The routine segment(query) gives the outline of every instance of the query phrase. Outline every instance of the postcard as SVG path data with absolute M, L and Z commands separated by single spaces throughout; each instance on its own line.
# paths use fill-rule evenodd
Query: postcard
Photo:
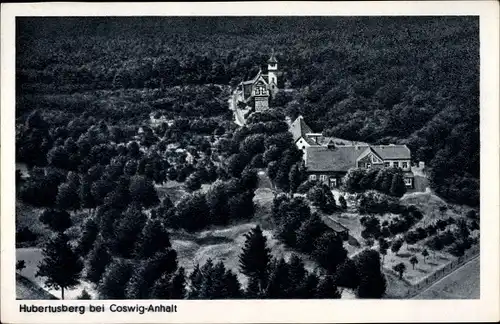
M 2 323 L 238 323 L 498 321 L 499 317 L 499 28 L 498 3 L 493 1 L 399 2 L 229 2 L 197 3 L 46 3 L 2 4 L 1 89 L 1 243 Z

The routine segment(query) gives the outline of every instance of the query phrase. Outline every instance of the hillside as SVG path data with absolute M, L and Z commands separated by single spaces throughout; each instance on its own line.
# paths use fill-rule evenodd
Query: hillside
M 274 47 L 285 81 L 298 92 L 281 94 L 273 104 L 293 117 L 301 113 L 314 129 L 329 135 L 366 142 L 394 142 L 407 144 L 412 150 L 414 161 L 425 161 L 430 168 L 433 188 L 444 198 L 473 205 L 478 205 L 479 175 L 479 97 L 478 70 L 479 64 L 478 19 L 471 17 L 353 17 L 278 18 L 268 17 L 208 18 L 178 17 L 141 19 L 131 18 L 116 18 L 111 21 L 100 18 L 86 19 L 75 24 L 72 18 L 39 18 L 36 23 L 27 19 L 18 19 L 17 87 L 19 96 L 17 115 L 23 119 L 34 107 L 77 114 L 86 111 L 103 118 L 132 118 L 133 112 L 141 111 L 134 118 L 139 123 L 151 112 L 158 111 L 191 115 L 200 102 L 194 102 L 189 106 L 176 106 L 175 85 L 234 84 L 253 75 Z M 210 104 L 210 111 L 198 108 L 194 115 L 211 116 L 221 114 L 226 107 L 226 98 L 221 97 Z M 210 91 L 205 98 L 216 98 Z M 120 88 L 125 91 L 101 91 Z
M 377 248 L 372 238 L 404 236 L 407 242 L 401 254 L 388 252 L 384 272 L 422 247 L 424 237 L 434 245 L 443 238 L 448 244 L 445 252 L 432 254 L 435 267 L 451 260 L 445 255 L 450 248 L 459 253 L 479 237 L 469 237 L 469 230 L 478 231 L 477 212 L 470 213 L 471 221 L 453 225 L 453 219 L 444 221 L 441 234 L 425 221 L 451 215 L 463 216 L 469 206 L 454 210 L 453 203 L 477 206 L 479 198 L 478 21 L 475 17 L 293 17 L 68 18 L 46 18 L 19 18 L 17 22 L 16 103 L 16 162 L 24 168 L 16 173 L 17 208 L 17 247 L 28 249 L 27 259 L 40 260 L 41 245 L 72 255 L 74 276 L 85 276 L 103 299 L 175 298 L 206 299 L 251 297 L 282 298 L 340 298 L 333 276 L 361 272 L 364 279 L 347 283 L 359 298 L 381 298 L 386 290 Z M 443 200 L 427 194 L 405 196 L 400 207 L 399 196 L 383 198 L 397 203 L 380 215 L 381 225 L 373 217 L 359 216 L 367 211 L 339 210 L 328 187 L 316 185 L 302 197 L 292 195 L 308 178 L 302 163 L 302 153 L 294 144 L 285 117 L 294 118 L 301 113 L 316 133 L 322 131 L 325 136 L 370 143 L 403 143 L 411 147 L 413 160 L 426 162 L 430 186 Z M 254 76 L 274 48 L 279 65 L 280 82 L 293 91 L 281 91 L 270 103 L 273 108 L 246 116 L 245 126 L 238 127 L 228 106 L 229 93 L 240 81 Z M 316 207 L 346 223 L 359 246 L 346 249 L 341 236 L 315 213 Z M 405 278 L 417 282 L 429 268 L 425 263 L 408 271 Z M 250 234 L 256 243 L 260 257 L 243 252 Z M 241 269 L 237 256 L 244 253 L 248 270 Z M 426 227 L 417 232 L 404 232 L 416 224 Z M 58 267 L 45 267 L 46 255 L 40 264 L 47 271 L 59 271 Z M 293 270 L 297 275 L 292 281 L 283 273 Z M 274 258 L 267 262 L 266 241 Z M 389 286 L 402 288 L 392 275 Z M 247 288 L 241 285 L 244 276 L 250 279 Z M 317 272 L 309 261 L 317 262 L 321 271 Z M 307 255 L 291 257 L 291 250 Z M 252 270 L 257 260 L 264 262 Z M 30 262 L 32 274 L 36 263 Z

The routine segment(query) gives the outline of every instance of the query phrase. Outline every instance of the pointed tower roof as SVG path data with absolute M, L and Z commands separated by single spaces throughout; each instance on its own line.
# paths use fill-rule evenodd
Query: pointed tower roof
M 302 137 L 307 140 L 307 138 L 306 134 L 308 133 L 312 133 L 312 131 L 310 127 L 305 123 L 304 119 L 301 115 L 297 117 L 297 118 L 290 126 L 290 132 L 292 133 L 294 141 L 295 142 Z
M 278 62 L 275 56 L 274 49 L 272 49 L 271 57 L 269 58 L 268 63 L 276 63 Z

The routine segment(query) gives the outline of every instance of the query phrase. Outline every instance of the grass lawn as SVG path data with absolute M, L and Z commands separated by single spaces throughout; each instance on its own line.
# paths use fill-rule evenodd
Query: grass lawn
M 61 291 L 53 289 L 46 288 L 44 284 L 45 277 L 35 277 L 39 264 L 43 258 L 41 248 L 18 248 L 16 251 L 16 256 L 17 260 L 24 260 L 26 263 L 26 268 L 22 270 L 21 275 L 30 281 L 31 283 L 40 287 L 50 294 L 60 299 L 61 297 Z M 74 299 L 81 294 L 82 290 L 85 289 L 93 296 L 96 294 L 94 289 L 91 284 L 83 280 L 81 284 L 72 289 L 65 289 L 65 299 Z M 16 284 L 16 290 L 18 286 L 23 287 L 23 281 L 17 279 Z M 24 298 L 25 294 L 20 287 L 18 298 Z
M 431 251 L 424 263 L 424 259 L 420 252 L 424 248 L 418 245 L 416 246 L 411 246 L 409 252 L 408 248 L 404 247 L 396 254 L 389 250 L 388 249 L 387 254 L 384 259 L 384 267 L 391 270 L 394 265 L 403 262 L 406 266 L 406 270 L 403 274 L 403 277 L 413 284 L 415 284 L 423 280 L 427 277 L 445 266 L 456 258 L 446 253 L 434 252 Z M 419 262 L 413 267 L 409 260 L 414 255 L 416 256 Z
M 59 299 L 46 291 L 33 282 L 22 275 L 16 274 L 16 299 L 27 300 L 42 300 Z
M 241 283 L 245 286 L 247 282 L 247 278 L 239 272 L 239 256 L 245 241 L 244 235 L 260 223 L 256 221 L 253 221 L 217 229 L 207 230 L 195 233 L 173 233 L 172 238 L 172 243 L 173 247 L 178 253 L 179 266 L 184 267 L 189 272 L 193 269 L 196 264 L 202 265 L 209 259 L 216 261 L 223 261 L 226 267 L 234 271 L 238 276 Z M 267 239 L 268 245 L 274 257 L 284 257 L 287 261 L 293 253 L 300 255 L 305 263 L 306 269 L 312 271 L 318 266 L 305 256 L 295 252 L 284 246 L 274 235 L 270 230 L 262 230 Z
M 479 257 L 467 263 L 463 266 L 437 282 L 433 285 L 415 297 L 415 299 L 476 299 L 480 298 L 480 259 Z
M 274 257 L 284 257 L 287 261 L 294 253 L 302 257 L 306 267 L 309 271 L 313 271 L 318 265 L 313 262 L 306 256 L 293 251 L 288 248 L 277 239 L 271 229 L 271 224 L 269 221 L 270 212 L 274 195 L 270 189 L 266 188 L 258 188 L 255 193 L 254 202 L 256 206 L 256 211 L 254 219 L 244 223 L 236 224 L 221 228 L 215 228 L 193 233 L 188 233 L 181 231 L 172 233 L 172 243 L 173 247 L 178 253 L 179 266 L 184 267 L 189 273 L 197 263 L 202 264 L 206 262 L 209 258 L 216 261 L 223 261 L 226 267 L 234 271 L 238 276 L 241 283 L 246 287 L 247 279 L 244 275 L 239 273 L 239 256 L 245 241 L 244 235 L 259 224 L 263 229 L 263 233 L 267 237 L 268 245 Z

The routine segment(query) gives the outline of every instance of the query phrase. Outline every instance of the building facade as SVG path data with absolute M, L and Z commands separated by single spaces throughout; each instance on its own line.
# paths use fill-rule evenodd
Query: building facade
M 396 167 L 402 169 L 406 188 L 414 188 L 414 176 L 411 170 L 411 153 L 409 149 L 406 145 L 370 145 L 366 146 L 356 145 L 342 145 L 338 146 L 331 142 L 324 145 L 318 145 L 310 146 L 305 149 L 305 166 L 310 180 L 316 180 L 325 183 L 332 188 L 339 187 L 342 183 L 344 177 L 351 168 L 361 168 L 366 169 L 373 168 Z
M 294 142 L 298 148 L 304 153 L 303 157 L 305 166 L 309 179 L 323 182 L 332 188 L 339 187 L 342 183 L 344 177 L 351 168 L 361 168 L 365 169 L 374 168 L 394 167 L 402 169 L 406 188 L 414 188 L 414 176 L 411 170 L 411 153 L 409 149 L 406 145 L 397 145 L 393 144 L 385 145 L 371 145 L 366 143 L 350 141 L 331 137 L 326 137 L 319 133 L 314 133 L 304 120 L 303 116 L 299 116 L 296 120 L 291 123 L 289 129 L 292 134 Z
M 233 92 L 232 97 L 233 106 L 242 109 L 255 109 L 255 111 L 262 111 L 269 108 L 269 99 L 273 97 L 279 90 L 278 85 L 278 74 L 279 76 L 278 62 L 273 51 L 268 61 L 267 73 L 263 73 L 261 69 L 254 78 L 250 80 L 240 82 Z

